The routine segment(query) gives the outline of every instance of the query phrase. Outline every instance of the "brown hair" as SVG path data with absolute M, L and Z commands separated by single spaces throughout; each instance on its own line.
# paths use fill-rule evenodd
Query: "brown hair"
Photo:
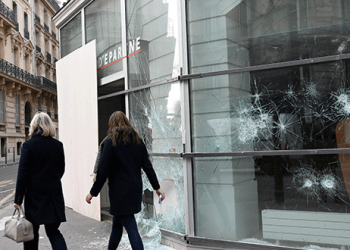
M 136 145 L 140 145 L 141 143 L 141 138 L 134 128 L 132 126 L 130 122 L 124 113 L 120 111 L 116 111 L 110 116 L 109 123 L 108 136 L 112 137 L 112 146 L 116 146 L 118 136 L 124 143 L 124 145 L 129 144 L 131 140 L 132 138 L 132 142 Z

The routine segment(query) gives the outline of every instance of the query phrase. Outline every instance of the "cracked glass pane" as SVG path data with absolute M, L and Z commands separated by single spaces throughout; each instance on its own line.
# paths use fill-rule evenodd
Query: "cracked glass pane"
M 270 150 L 289 150 L 339 148 L 345 148 L 349 146 L 348 138 L 343 142 L 338 141 L 348 134 L 349 126 L 350 111 L 349 72 L 349 61 L 338 61 L 321 64 L 282 68 L 271 70 L 226 75 L 193 80 L 191 85 L 193 148 L 195 152 L 263 151 Z
M 350 176 L 350 154 L 334 154 L 330 155 L 301 155 L 279 156 L 235 157 L 200 158 L 194 159 L 195 221 L 197 236 L 268 245 L 279 245 L 312 249 L 339 249 L 339 246 L 350 246 L 349 226 L 350 196 L 349 186 Z
M 147 148 L 150 153 L 178 153 L 182 151 L 181 117 L 180 88 L 180 83 L 175 83 L 157 86 L 129 94 L 130 120 L 138 132 L 145 142 Z M 140 231 L 147 249 L 159 249 L 161 236 L 160 231 L 161 228 L 180 233 L 185 233 L 184 202 L 184 191 L 182 159 L 174 157 L 152 157 L 151 161 L 156 172 L 162 188 L 166 193 L 166 198 L 162 204 L 158 204 L 158 197 L 147 190 L 153 190 L 145 174 L 143 174 L 144 204 L 142 212 L 136 216 Z

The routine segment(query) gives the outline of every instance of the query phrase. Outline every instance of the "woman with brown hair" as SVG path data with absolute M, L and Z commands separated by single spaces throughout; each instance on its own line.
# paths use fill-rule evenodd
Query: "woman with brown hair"
M 165 197 L 164 193 L 161 189 L 156 174 L 150 161 L 148 153 L 144 143 L 123 112 L 117 111 L 110 116 L 109 123 L 108 138 L 105 142 L 103 151 L 100 163 L 98 167 L 96 179 L 89 193 L 86 197 L 86 201 L 90 204 L 92 198 L 97 196 L 108 178 L 110 204 L 110 214 L 113 215 L 113 225 L 108 248 L 110 250 L 116 250 L 122 237 L 123 227 L 126 229 L 133 250 L 143 249 L 142 241 L 138 231 L 134 214 L 141 212 L 142 195 L 143 189 L 142 184 L 141 169 L 145 172 L 153 188 L 159 196 L 162 195 L 162 201 Z

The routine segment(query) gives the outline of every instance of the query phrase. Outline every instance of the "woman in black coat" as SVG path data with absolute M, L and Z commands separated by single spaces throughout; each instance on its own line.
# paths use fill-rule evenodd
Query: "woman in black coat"
M 113 215 L 113 225 L 108 248 L 110 250 L 116 250 L 122 237 L 123 227 L 126 229 L 133 250 L 138 250 L 143 249 L 142 241 L 138 231 L 134 214 L 141 211 L 142 194 L 143 190 L 142 184 L 141 169 L 145 172 L 153 188 L 158 195 L 162 195 L 162 201 L 165 197 L 164 193 L 161 189 L 155 172 L 150 161 L 147 150 L 139 135 L 132 126 L 123 112 L 117 111 L 111 115 L 109 122 L 109 128 L 108 133 L 109 137 L 105 142 L 100 164 L 98 168 L 96 180 L 85 200 L 90 204 L 93 196 L 97 197 L 108 177 L 110 205 L 110 214 Z
M 53 249 L 63 250 L 67 249 L 66 243 L 62 235 L 58 229 L 61 223 L 66 221 L 65 212 L 65 207 L 61 183 L 61 179 L 65 170 L 65 163 L 63 145 L 61 142 L 53 138 L 55 134 L 55 128 L 49 116 L 45 113 L 37 113 L 33 118 L 30 125 L 30 134 L 32 138 L 23 144 L 18 172 L 14 205 L 17 210 L 22 203 L 24 197 L 25 214 L 27 219 L 33 223 L 34 237 L 33 241 L 24 242 L 24 250 L 37 250 L 38 246 L 39 234 L 39 225 L 45 225 L 45 230 Z

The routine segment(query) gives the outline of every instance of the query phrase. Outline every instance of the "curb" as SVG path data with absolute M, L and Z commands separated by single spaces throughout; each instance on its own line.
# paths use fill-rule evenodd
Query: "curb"
M 0 165 L 0 169 L 1 168 L 11 167 L 19 164 L 19 162 L 16 162 L 12 163 Z

